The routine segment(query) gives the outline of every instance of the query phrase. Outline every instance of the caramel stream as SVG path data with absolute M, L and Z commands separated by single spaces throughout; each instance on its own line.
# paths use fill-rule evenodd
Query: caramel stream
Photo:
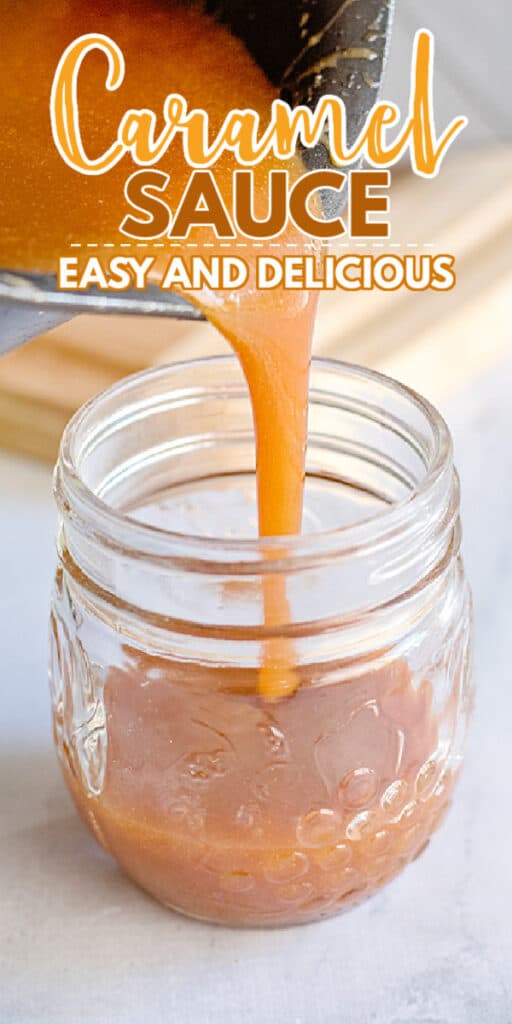
M 159 111 L 167 94 L 182 93 L 190 106 L 207 108 L 215 132 L 233 106 L 254 108 L 267 121 L 276 92 L 243 46 L 227 29 L 201 14 L 198 8 L 160 0 L 129 0 L 121 5 L 102 0 L 54 4 L 53 0 L 15 0 L 2 10 L 4 53 L 0 69 L 2 157 L 0 168 L 0 267 L 55 272 L 58 256 L 80 253 L 91 255 L 93 250 L 68 249 L 69 243 L 114 243 L 104 254 L 132 253 L 118 228 L 128 210 L 122 187 L 134 167 L 126 158 L 105 176 L 80 177 L 64 163 L 51 141 L 49 101 L 53 76 L 61 54 L 73 39 L 88 32 L 103 33 L 116 40 L 126 59 L 126 73 L 122 86 L 112 94 L 105 90 L 106 60 L 102 54 L 91 53 L 80 68 L 78 93 L 83 144 L 93 158 L 110 146 L 124 110 L 146 104 Z M 260 535 L 285 535 L 300 532 L 306 435 L 308 374 L 315 303 L 313 295 L 279 290 L 267 293 L 246 288 L 243 292 L 189 295 L 226 337 L 239 357 L 251 393 L 256 437 Z M 158 166 L 172 176 L 166 200 L 174 210 L 191 172 L 177 143 Z M 255 216 L 266 216 L 268 171 L 283 165 L 267 158 L 256 170 Z M 194 229 L 182 253 L 222 254 L 211 229 Z M 214 167 L 217 184 L 229 205 L 234 159 L 226 154 Z M 304 244 L 297 230 L 291 227 L 278 240 L 282 250 Z M 245 238 L 232 249 L 253 264 L 258 250 Z M 297 159 L 289 171 L 297 177 L 302 169 Z M 164 252 L 167 259 L 179 250 L 170 246 Z M 149 245 L 143 254 L 162 254 Z M 280 254 L 274 244 L 269 253 Z
M 105 90 L 106 61 L 102 54 L 89 54 L 80 71 L 78 93 L 82 139 L 92 157 L 109 148 L 124 110 L 149 102 L 154 110 L 161 109 L 167 93 L 183 94 L 191 107 L 203 107 L 209 111 L 212 129 L 217 131 L 233 104 L 258 110 L 264 124 L 277 93 L 242 45 L 228 30 L 200 13 L 199 9 L 153 0 L 130 0 L 122 5 L 96 0 L 87 3 L 19 0 L 3 11 L 4 37 L 9 43 L 0 70 L 1 122 L 4 150 L 0 173 L 0 267 L 54 272 L 58 257 L 69 252 L 91 254 L 94 250 L 66 248 L 70 242 L 109 244 L 106 254 L 139 252 L 128 247 L 117 229 L 127 211 L 122 188 L 133 166 L 125 159 L 105 176 L 81 178 L 63 162 L 52 143 L 48 110 L 52 79 L 61 53 L 75 37 L 90 32 L 107 34 L 120 45 L 126 64 L 125 82 L 116 93 Z M 301 531 L 307 424 L 308 379 L 316 296 L 282 289 L 264 293 L 248 286 L 242 292 L 209 294 L 206 290 L 189 295 L 229 341 L 240 361 L 251 395 L 256 445 L 259 530 L 261 536 L 290 535 Z M 284 644 L 275 642 L 267 647 L 260 689 L 269 696 L 290 693 L 297 685 Z M 290 621 L 284 581 L 271 577 L 265 581 L 264 612 L 266 624 L 279 627 Z M 172 175 L 167 199 L 174 210 L 191 172 L 178 145 L 159 166 Z M 255 171 L 254 215 L 266 217 L 268 172 L 283 165 L 268 158 Z M 194 228 L 183 254 L 221 252 L 211 230 Z M 234 159 L 226 154 L 215 166 L 216 181 L 224 197 L 230 199 Z M 305 246 L 304 238 L 291 226 L 268 251 L 274 255 Z M 244 237 L 243 248 L 233 247 L 253 266 L 260 249 Z M 292 176 L 299 176 L 302 167 L 297 159 L 289 169 Z M 167 247 L 166 258 L 178 250 Z M 159 265 L 164 257 L 158 247 Z

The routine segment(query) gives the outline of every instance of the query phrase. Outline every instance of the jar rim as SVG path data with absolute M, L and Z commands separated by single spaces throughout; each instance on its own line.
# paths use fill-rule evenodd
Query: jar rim
M 444 419 L 431 403 L 409 387 L 378 371 L 335 359 L 317 358 L 312 359 L 312 369 L 377 385 L 406 400 L 411 408 L 422 413 L 431 432 L 431 447 L 422 477 L 405 496 L 363 519 L 333 528 L 297 535 L 238 539 L 178 532 L 136 520 L 99 497 L 83 480 L 77 464 L 76 440 L 79 433 L 110 399 L 135 391 L 144 381 L 173 378 L 187 370 L 238 364 L 237 356 L 227 354 L 180 361 L 147 369 L 123 378 L 88 401 L 71 418 L 63 433 L 54 480 L 54 491 L 59 510 L 64 517 L 72 516 L 74 525 L 110 548 L 144 559 L 174 563 L 203 572 L 230 574 L 291 571 L 333 558 L 347 557 L 379 547 L 411 527 L 422 508 L 431 507 L 436 494 L 451 492 L 453 475 L 451 435 Z

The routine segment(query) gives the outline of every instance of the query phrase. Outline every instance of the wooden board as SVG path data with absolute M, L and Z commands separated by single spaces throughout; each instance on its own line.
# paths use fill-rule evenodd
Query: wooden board
M 450 157 L 439 178 L 429 183 L 405 173 L 395 175 L 392 197 L 393 236 L 385 250 L 401 252 L 409 246 L 424 245 L 457 255 L 458 286 L 449 293 L 372 292 L 322 295 L 314 352 L 379 368 L 420 390 L 435 403 L 512 347 L 512 149 L 503 147 L 485 155 L 466 153 L 462 159 Z M 0 446 L 54 461 L 63 427 L 74 411 L 97 392 L 122 377 L 150 365 L 227 351 L 227 343 L 207 324 L 188 325 L 165 320 L 81 316 L 0 359 Z

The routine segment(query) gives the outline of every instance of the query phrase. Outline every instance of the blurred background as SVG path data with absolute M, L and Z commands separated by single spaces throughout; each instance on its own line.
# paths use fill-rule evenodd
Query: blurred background
M 408 60 L 415 32 L 420 27 L 426 27 L 434 33 L 436 45 L 435 98 L 439 127 L 461 112 L 468 116 L 470 122 L 458 145 L 483 145 L 512 140 L 512 117 L 509 95 L 511 59 L 512 9 L 508 0 L 490 0 L 486 5 L 477 0 L 428 0 L 396 0 L 395 20 L 385 87 L 386 96 L 396 101 L 403 110 L 409 93 Z
M 438 178 L 430 182 L 414 177 L 405 165 L 394 169 L 391 208 L 393 251 L 440 251 L 456 254 L 458 286 L 451 293 L 359 293 L 323 295 L 314 352 L 370 365 L 392 374 L 440 403 L 512 350 L 511 309 L 512 287 L 512 121 L 508 89 L 512 11 L 506 0 L 494 0 L 486 6 L 474 0 L 428 0 L 398 0 L 384 95 L 407 110 L 410 60 L 415 30 L 430 27 L 436 38 L 434 94 L 438 133 L 455 115 L 467 114 L 470 123 L 450 151 Z M 0 446 L 53 461 L 66 420 L 80 404 L 116 379 L 151 364 L 227 350 L 227 345 L 209 325 L 182 325 L 167 321 L 80 317 L 0 360 Z

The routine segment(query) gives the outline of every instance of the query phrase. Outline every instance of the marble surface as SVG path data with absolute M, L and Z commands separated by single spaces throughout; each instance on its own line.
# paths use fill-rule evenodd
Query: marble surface
M 394 884 L 364 906 L 338 919 L 294 930 L 234 932 L 191 922 L 164 910 L 130 884 L 96 846 L 75 815 L 59 774 L 51 744 L 46 668 L 46 619 L 54 556 L 50 473 L 45 467 L 0 455 L 0 676 L 3 688 L 0 723 L 0 1021 L 5 1024 L 222 1024 L 405 1024 L 509 1024 L 512 1019 L 512 848 L 510 722 L 512 718 L 512 676 L 509 649 L 512 626 L 512 364 L 502 364 L 443 408 L 453 430 L 462 482 L 465 558 L 474 590 L 477 628 L 476 661 L 478 695 L 465 770 L 450 817 L 428 851 Z

